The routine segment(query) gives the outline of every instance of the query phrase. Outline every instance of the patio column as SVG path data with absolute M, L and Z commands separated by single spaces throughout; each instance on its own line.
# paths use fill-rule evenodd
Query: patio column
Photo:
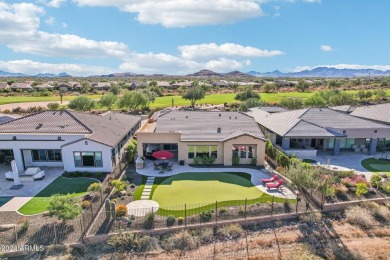
M 335 138 L 334 141 L 333 155 L 335 156 L 339 155 L 340 151 L 340 144 L 341 140 L 339 138 Z
M 282 141 L 282 149 L 285 150 L 289 150 L 290 148 L 290 138 L 283 138 Z
M 376 138 L 371 138 L 370 140 L 369 151 L 369 155 L 375 155 L 376 153 L 377 146 L 378 142 L 378 139 Z

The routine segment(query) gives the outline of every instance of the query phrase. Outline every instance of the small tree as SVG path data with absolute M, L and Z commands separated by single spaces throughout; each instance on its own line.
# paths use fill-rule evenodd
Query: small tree
M 382 177 L 376 174 L 372 175 L 372 176 L 370 180 L 372 186 L 376 187 L 376 189 L 378 189 L 381 183 L 382 179 Z
M 309 83 L 302 79 L 300 79 L 296 85 L 295 87 L 298 91 L 303 92 L 305 92 L 309 87 Z
M 111 181 L 111 184 L 114 188 L 114 193 L 117 193 L 126 189 L 126 183 L 124 181 L 118 180 L 115 180 Z
M 72 109 L 80 111 L 89 111 L 92 109 L 96 106 L 96 102 L 93 100 L 87 97 L 83 96 L 78 96 L 80 97 L 77 97 L 71 101 L 70 102 L 68 106 L 71 110 Z
M 119 95 L 120 91 L 120 87 L 116 84 L 114 85 L 110 88 L 110 92 L 116 96 Z
M 198 86 L 194 87 L 191 87 L 188 91 L 183 94 L 182 98 L 186 100 L 190 100 L 192 109 L 194 110 L 196 101 L 199 100 L 203 99 L 205 95 L 205 92 L 203 88 Z
M 115 103 L 117 99 L 116 95 L 112 93 L 110 93 L 101 97 L 99 101 L 99 104 L 104 107 L 107 107 L 107 109 L 111 110 L 112 107 Z
M 63 97 L 67 90 L 67 88 L 63 87 L 62 86 L 59 90 L 60 101 L 62 105 L 63 99 Z
M 102 187 L 102 184 L 98 182 L 97 182 L 90 184 L 90 186 L 88 188 L 88 192 L 97 192 L 101 191 Z
M 53 195 L 52 195 L 48 206 L 47 209 L 50 216 L 55 216 L 59 219 L 64 221 L 75 219 L 81 212 L 81 207 L 77 204 L 77 200 L 70 195 L 71 194 L 66 195 L 62 195 L 57 194 Z
M 261 99 L 259 94 L 255 92 L 251 86 L 247 86 L 244 91 L 237 93 L 234 98 L 235 100 L 244 101 L 245 101 L 252 98 Z

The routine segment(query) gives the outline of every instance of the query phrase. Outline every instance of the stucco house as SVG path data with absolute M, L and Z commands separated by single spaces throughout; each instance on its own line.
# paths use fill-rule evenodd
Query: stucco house
M 378 147 L 382 145 L 383 140 L 390 137 L 390 126 L 355 117 L 345 113 L 326 108 L 311 108 L 275 113 L 270 113 L 258 108 L 252 108 L 248 114 L 253 117 L 260 126 L 264 134 L 271 140 L 273 144 L 279 145 L 286 153 L 304 157 L 312 157 L 317 156 L 317 151 L 339 155 L 341 151 L 348 151 L 359 152 L 372 155 L 376 154 Z
M 250 117 L 244 114 L 236 112 L 210 112 L 190 111 L 164 110 L 163 112 L 155 114 L 136 134 L 138 143 L 138 156 L 147 156 L 152 151 L 148 147 L 155 149 L 168 150 L 175 154 L 174 160 L 178 162 L 183 161 L 188 164 L 193 162 L 194 158 L 198 156 L 212 156 L 216 157 L 215 164 L 232 165 L 232 160 L 233 156 L 239 157 L 239 164 L 249 164 L 255 160 L 257 165 L 264 165 L 265 145 L 266 140 L 262 134 L 256 122 Z
M 0 124 L 0 152 L 9 156 L 13 156 L 19 170 L 23 170 L 29 167 L 63 167 L 65 171 L 111 172 L 113 168 L 119 161 L 122 157 L 126 144 L 133 135 L 139 128 L 141 124 L 141 118 L 137 116 L 109 112 L 99 115 L 90 114 L 79 112 L 66 110 L 62 111 L 43 111 Z

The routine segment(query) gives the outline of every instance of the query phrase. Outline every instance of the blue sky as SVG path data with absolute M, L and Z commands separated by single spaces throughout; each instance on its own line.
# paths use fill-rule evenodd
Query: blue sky
M 66 72 L 72 75 L 79 76 L 117 72 L 184 74 L 196 72 L 201 69 L 208 69 L 220 72 L 239 70 L 245 72 L 252 70 L 262 72 L 276 70 L 287 72 L 313 68 L 317 66 L 326 66 L 340 68 L 373 68 L 390 71 L 390 36 L 388 32 L 390 4 L 388 0 L 225 0 L 41 0 L 31 1 L 0 1 L 0 70 L 33 74 L 49 72 L 54 73 Z

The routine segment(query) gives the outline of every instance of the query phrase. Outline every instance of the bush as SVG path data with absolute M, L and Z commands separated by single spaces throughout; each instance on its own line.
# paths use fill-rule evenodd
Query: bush
M 187 230 L 184 230 L 162 241 L 162 245 L 167 251 L 178 250 L 183 251 L 187 251 L 192 250 L 198 248 L 200 243 L 199 242 L 198 238 L 195 237 L 190 234 Z
M 257 159 L 258 158 L 255 157 L 251 158 L 251 165 L 254 165 L 254 167 L 257 163 Z
M 133 182 L 131 185 L 130 183 L 130 188 L 135 188 L 136 186 Z
M 222 208 L 219 210 L 219 214 L 222 215 L 226 214 L 227 213 L 227 209 L 226 208 Z
M 384 181 L 386 182 L 382 182 L 381 185 L 381 189 L 388 194 L 390 194 L 390 181 Z
M 335 190 L 334 186 L 327 186 L 325 190 L 325 194 L 326 198 L 330 199 L 334 198 L 336 193 Z
M 212 213 L 209 211 L 202 211 L 200 214 L 201 223 L 202 222 L 206 222 L 210 221 L 212 217 Z
M 382 180 L 382 177 L 376 174 L 372 175 L 372 176 L 370 180 L 371 184 L 371 185 L 377 189 L 379 188 Z
M 95 172 L 94 175 L 96 179 L 101 179 L 103 175 L 101 172 Z
M 102 184 L 98 182 L 96 182 L 91 184 L 90 184 L 88 188 L 88 192 L 97 192 L 101 190 L 102 188 Z
M 153 214 L 155 213 L 150 213 L 146 215 L 143 223 L 143 228 L 145 229 L 149 229 L 153 228 L 155 215 Z
M 237 156 L 233 156 L 232 159 L 232 165 L 238 165 L 240 160 L 241 159 Z
M 17 222 L 19 223 L 17 224 L 21 224 L 20 229 L 19 231 L 21 232 L 25 232 L 27 231 L 29 226 L 29 222 L 27 218 L 23 218 Z
M 368 188 L 366 183 L 357 183 L 356 186 L 356 195 L 359 199 L 361 197 L 359 196 L 366 194 L 368 192 Z
M 91 203 L 91 202 L 87 200 L 83 200 L 81 204 L 81 208 L 84 209 L 86 209 Z
M 113 180 L 109 183 L 115 188 L 114 193 L 116 194 L 121 191 L 125 190 L 126 188 L 126 183 L 124 181 L 118 180 Z
M 221 236 L 226 237 L 230 239 L 236 239 L 240 237 L 243 232 L 243 230 L 240 225 L 235 224 L 231 224 L 218 229 L 218 235 Z
M 47 106 L 49 110 L 58 110 L 58 109 L 60 105 L 57 103 L 48 103 Z
M 174 216 L 170 215 L 169 215 L 166 220 L 166 223 L 168 227 L 173 226 L 176 220 L 176 218 Z
M 116 216 L 119 217 L 124 217 L 126 215 L 127 211 L 126 205 L 122 204 L 120 205 L 119 205 L 115 208 Z
M 178 217 L 177 221 L 178 219 L 178 225 L 182 225 L 184 222 L 184 218 L 182 217 Z
M 347 220 L 352 224 L 357 225 L 361 227 L 366 229 L 369 228 L 374 225 L 374 219 L 371 213 L 367 208 L 363 208 L 358 206 L 354 206 L 347 209 L 345 213 L 346 215 Z
M 159 245 L 158 240 L 157 238 L 146 235 L 140 237 L 138 243 L 138 251 L 142 252 L 146 252 L 158 250 L 160 249 Z
M 198 156 L 194 157 L 193 161 L 195 165 L 199 165 L 202 164 L 202 157 Z

